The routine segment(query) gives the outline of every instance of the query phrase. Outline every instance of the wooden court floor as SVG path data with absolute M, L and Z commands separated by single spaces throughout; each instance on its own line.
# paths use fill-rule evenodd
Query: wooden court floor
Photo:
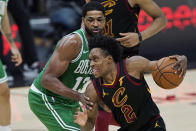
M 162 116 L 165 121 L 167 129 L 167 131 L 196 131 L 196 70 L 188 70 L 185 77 L 183 82 L 182 83 L 178 88 L 171 90 L 165 90 L 161 89 L 156 85 L 152 79 L 151 75 L 147 74 L 145 77 L 149 85 L 154 100 L 157 104 L 160 110 Z M 30 110 L 28 105 L 27 96 L 29 87 L 22 87 L 18 88 L 11 88 L 11 96 L 12 118 L 12 130 L 15 131 L 47 131 L 47 130 L 42 124 L 34 115 Z M 110 126 L 110 131 L 116 131 L 118 127 Z

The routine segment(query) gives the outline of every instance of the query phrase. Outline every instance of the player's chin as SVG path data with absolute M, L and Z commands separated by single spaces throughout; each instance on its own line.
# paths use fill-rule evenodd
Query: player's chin
M 92 33 L 93 37 L 97 36 L 99 34 L 97 33 Z
M 101 76 L 97 73 L 93 73 L 93 74 L 95 78 L 99 78 Z
M 93 36 L 96 36 L 101 34 L 101 32 L 99 31 L 97 32 L 92 32 Z

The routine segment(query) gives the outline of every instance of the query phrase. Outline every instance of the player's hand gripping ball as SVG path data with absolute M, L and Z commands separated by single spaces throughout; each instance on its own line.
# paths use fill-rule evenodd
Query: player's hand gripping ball
M 173 69 L 173 65 L 175 64 L 177 60 L 176 59 L 172 59 L 168 57 L 165 57 L 161 59 L 156 63 L 155 71 L 153 71 L 152 75 L 154 80 L 156 84 L 162 88 L 167 89 L 171 89 L 175 88 L 182 82 L 184 77 L 179 77 L 180 72 L 174 73 L 177 71 Z

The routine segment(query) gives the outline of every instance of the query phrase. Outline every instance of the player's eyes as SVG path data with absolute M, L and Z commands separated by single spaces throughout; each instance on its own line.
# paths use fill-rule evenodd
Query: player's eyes
M 98 19 L 99 22 L 103 21 L 102 17 L 101 19 Z
M 92 19 L 87 19 L 87 21 L 92 22 L 94 20 Z
M 98 61 L 98 58 L 94 58 L 93 61 L 96 62 Z

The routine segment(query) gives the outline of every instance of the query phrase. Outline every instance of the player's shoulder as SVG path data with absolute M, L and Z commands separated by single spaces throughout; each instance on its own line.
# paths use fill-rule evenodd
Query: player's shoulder
M 76 34 L 72 33 L 72 34 L 67 35 L 62 38 L 59 42 L 58 46 L 61 48 L 61 47 L 65 47 L 70 46 L 76 48 L 76 49 L 81 47 L 82 41 L 80 37 Z
M 144 61 L 146 61 L 146 58 L 145 58 L 141 56 L 133 56 L 127 59 L 126 60 L 126 65 L 127 69 L 134 70 L 132 69 L 141 68 L 139 67 L 144 66 L 143 63 L 144 65 Z
M 139 62 L 144 60 L 145 58 L 141 56 L 140 56 L 136 55 L 138 56 L 133 56 L 127 59 L 126 60 L 128 64 Z
M 139 4 L 139 5 L 143 4 L 147 2 L 151 2 L 153 0 L 134 0 L 134 4 Z M 128 0 L 130 1 L 132 0 Z

